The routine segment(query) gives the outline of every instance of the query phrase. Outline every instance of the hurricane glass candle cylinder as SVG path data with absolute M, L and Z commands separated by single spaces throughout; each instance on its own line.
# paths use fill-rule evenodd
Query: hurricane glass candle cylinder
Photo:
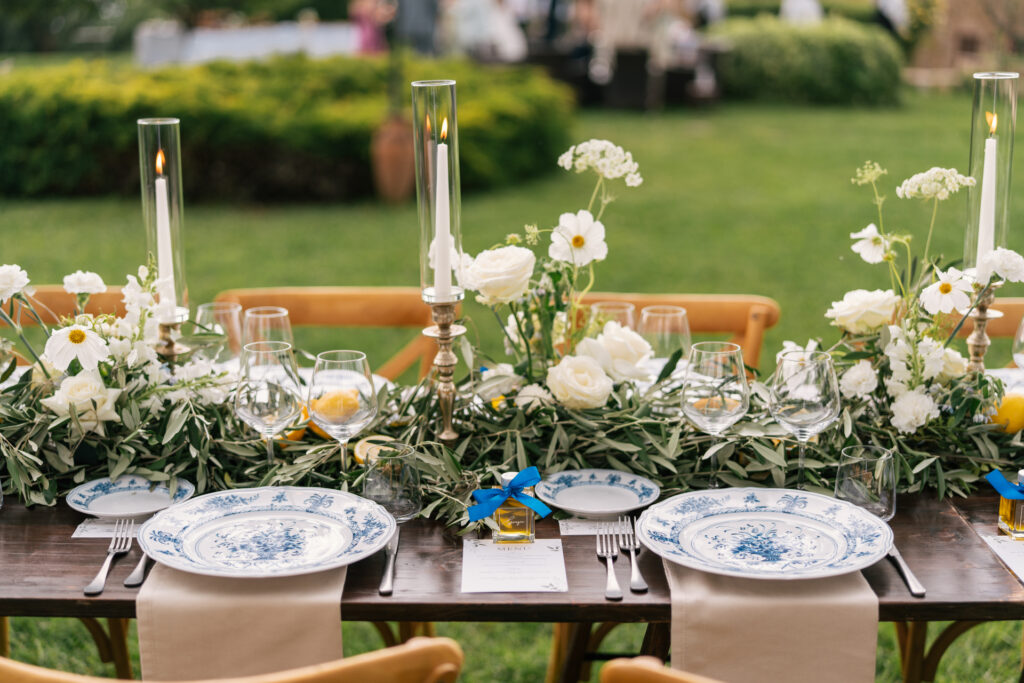
M 189 319 L 188 293 L 184 271 L 182 179 L 179 120 L 175 118 L 138 119 L 140 175 L 143 216 L 147 237 L 147 249 L 157 269 L 157 293 L 159 322 L 163 324 L 177 324 Z
M 450 80 L 412 82 L 412 91 L 414 143 L 417 197 L 420 225 L 420 274 L 422 299 L 429 304 L 459 302 L 463 297 L 463 290 L 458 280 L 462 255 L 460 224 L 460 185 L 455 81 Z

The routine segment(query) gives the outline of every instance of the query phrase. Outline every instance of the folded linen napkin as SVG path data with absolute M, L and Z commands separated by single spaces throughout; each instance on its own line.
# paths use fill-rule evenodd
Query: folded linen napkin
M 236 677 L 273 672 L 342 658 L 341 600 L 346 574 L 346 567 L 301 576 L 277 578 L 241 579 L 201 576 L 172 569 L 158 564 L 152 570 L 139 593 L 136 604 L 141 666 L 144 680 L 183 680 Z
M 850 683 L 874 681 L 878 620 L 878 598 L 860 572 L 829 578 L 785 581 L 746 579 L 715 575 L 683 567 L 665 560 L 664 565 L 671 593 L 671 667 L 733 683 L 755 682 L 762 683 Z

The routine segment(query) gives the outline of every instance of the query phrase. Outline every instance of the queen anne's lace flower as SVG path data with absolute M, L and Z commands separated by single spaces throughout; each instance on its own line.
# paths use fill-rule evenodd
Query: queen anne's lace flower
M 933 167 L 927 171 L 916 174 L 902 183 L 896 190 L 897 196 L 901 198 L 913 198 L 946 200 L 951 194 L 955 193 L 962 187 L 973 186 L 975 182 L 974 178 L 962 175 L 955 169 L 949 169 L 938 167 Z
M 970 308 L 972 287 L 970 282 L 958 269 L 950 267 L 945 273 L 936 270 L 937 281 L 923 290 L 920 296 L 921 304 L 930 314 L 949 313 L 954 310 L 965 312 Z
M 852 251 L 859 254 L 866 263 L 877 264 L 884 260 L 889 251 L 888 241 L 879 233 L 876 224 L 872 223 L 858 232 L 850 233 L 850 238 L 858 241 L 851 246 Z
M 878 387 L 878 379 L 877 374 L 869 361 L 861 360 L 844 373 L 840 381 L 840 389 L 843 395 L 848 398 L 858 397 L 863 398 L 871 394 Z
M 605 179 L 625 178 L 627 186 L 634 187 L 639 186 L 643 180 L 640 174 L 638 165 L 633 159 L 631 154 L 608 140 L 592 139 L 573 146 L 559 157 L 558 165 L 567 170 L 575 170 L 578 174 L 592 168 Z
M 44 349 L 44 356 L 56 368 L 62 372 L 66 371 L 71 362 L 77 358 L 83 369 L 89 371 L 96 370 L 99 361 L 106 360 L 110 354 L 107 343 L 97 334 L 93 331 L 80 325 L 72 325 L 54 331 L 47 340 Z
M 559 224 L 553 231 L 548 253 L 551 259 L 570 263 L 578 267 L 586 265 L 594 261 L 602 261 L 607 255 L 608 249 L 605 240 L 605 229 L 601 221 L 596 221 L 590 211 L 582 210 L 575 214 L 569 213 L 560 214 Z
M 851 182 L 858 185 L 863 185 L 875 182 L 883 175 L 887 174 L 887 170 L 882 169 L 878 162 L 866 161 L 864 165 L 856 171 L 856 176 L 850 180 Z
M 999 247 L 986 254 L 977 262 L 977 281 L 985 285 L 996 275 L 1010 282 L 1024 282 L 1024 257 L 1012 250 Z
M 29 283 L 29 279 L 27 273 L 20 266 L 12 264 L 0 265 L 0 304 L 5 303 L 13 296 L 24 290 Z
M 933 399 L 921 390 L 905 391 L 893 401 L 891 408 L 893 413 L 892 424 L 898 431 L 907 434 L 911 434 L 924 425 L 930 420 L 939 417 L 939 410 Z
M 95 272 L 79 270 L 71 274 L 67 275 L 63 278 L 63 284 L 65 291 L 71 294 L 93 294 L 105 292 L 107 288 L 101 277 Z

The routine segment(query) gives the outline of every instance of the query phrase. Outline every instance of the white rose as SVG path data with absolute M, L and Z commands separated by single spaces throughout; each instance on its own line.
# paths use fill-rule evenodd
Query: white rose
M 556 399 L 567 408 L 582 409 L 601 407 L 606 403 L 613 389 L 613 382 L 605 373 L 598 362 L 586 356 L 566 356 L 555 366 L 547 370 L 547 385 Z
M 466 269 L 467 281 L 482 295 L 477 299 L 487 305 L 507 303 L 523 297 L 528 287 L 535 263 L 535 254 L 527 248 L 515 246 L 506 246 L 481 252 Z
M 550 392 L 542 386 L 538 384 L 531 384 L 522 388 L 515 397 L 514 402 L 517 407 L 526 413 L 530 413 L 541 406 L 550 405 L 554 400 Z
M 78 270 L 74 273 L 67 275 L 63 278 L 63 284 L 65 291 L 71 294 L 93 294 L 105 292 L 107 288 L 101 277 L 96 272 Z
M 524 378 L 514 373 L 513 365 L 502 363 L 481 372 L 481 384 L 477 392 L 480 397 L 487 401 L 515 392 L 518 387 L 522 385 Z
M 911 434 L 930 420 L 939 417 L 939 410 L 932 398 L 918 390 L 904 392 L 893 401 L 891 409 L 893 413 L 892 424 L 899 432 Z
M 942 370 L 938 377 L 938 381 L 944 384 L 953 379 L 963 376 L 967 371 L 968 362 L 966 358 L 953 348 L 946 348 L 944 354 L 943 360 L 944 362 Z
M 870 362 L 866 360 L 860 360 L 844 373 L 840 381 L 840 389 L 843 395 L 848 398 L 858 397 L 863 398 L 871 394 L 878 387 L 878 380 L 877 375 Z
M 577 347 L 577 354 L 593 358 L 601 365 L 603 370 L 616 382 L 632 379 L 649 379 L 650 375 L 644 364 L 653 354 L 650 344 L 634 331 L 614 321 L 609 321 L 596 339 L 584 339 Z
M 83 371 L 74 376 L 67 377 L 62 381 L 58 390 L 51 396 L 41 400 L 41 403 L 60 417 L 68 416 L 73 405 L 80 423 L 85 432 L 94 431 L 101 436 L 105 434 L 103 425 L 105 421 L 121 421 L 113 408 L 121 389 L 107 389 L 98 371 Z
M 892 318 L 900 299 L 892 290 L 867 290 L 859 289 L 848 292 L 841 301 L 833 302 L 831 307 L 824 315 L 833 321 L 833 325 L 843 328 L 853 334 L 863 334 L 871 332 L 889 323 Z

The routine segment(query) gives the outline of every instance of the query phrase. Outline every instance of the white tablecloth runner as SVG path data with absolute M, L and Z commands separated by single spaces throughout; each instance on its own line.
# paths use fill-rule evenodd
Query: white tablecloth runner
M 234 677 L 267 673 L 334 660 L 342 657 L 341 600 L 346 574 L 346 567 L 302 576 L 264 579 L 237 579 L 201 576 L 174 570 L 158 564 L 151 571 L 137 598 L 137 613 L 142 675 L 145 680 L 184 680 Z

